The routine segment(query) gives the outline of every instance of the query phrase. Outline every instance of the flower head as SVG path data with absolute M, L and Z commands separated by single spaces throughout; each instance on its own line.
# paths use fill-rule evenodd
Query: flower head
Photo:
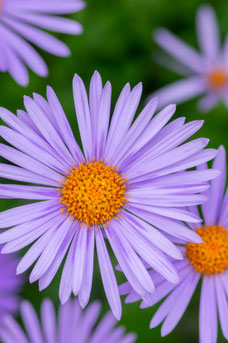
M 105 225 L 114 217 L 119 213 L 127 201 L 126 196 L 126 184 L 127 180 L 113 167 L 102 162 L 102 160 L 96 161 L 92 160 L 83 164 L 79 163 L 79 166 L 72 169 L 67 177 L 63 182 L 63 186 L 60 190 L 61 194 L 60 202 L 64 205 L 63 210 L 69 213 L 73 217 L 77 218 L 79 222 L 84 223 L 89 227 L 92 225 Z
M 20 1 L 0 0 L 0 71 L 5 72 L 9 72 L 16 82 L 23 86 L 28 84 L 28 75 L 27 66 L 40 76 L 44 77 L 48 75 L 48 70 L 46 64 L 42 58 L 31 45 L 35 45 L 48 52 L 55 55 L 64 57 L 69 56 L 70 52 L 66 45 L 46 32 L 41 29 L 57 32 L 76 35 L 81 34 L 82 28 L 80 24 L 72 20 L 58 16 L 60 15 L 77 12 L 84 8 L 85 4 L 83 0 L 77 0 L 73 1 L 69 0 L 26 0 Z
M 25 332 L 11 316 L 5 316 L 3 323 L 3 328 L 0 334 L 3 343 L 28 342 L 57 343 L 96 343 L 100 342 L 115 343 L 133 343 L 136 339 L 136 335 L 132 333 L 126 334 L 123 326 L 115 327 L 116 322 L 113 316 L 110 312 L 97 324 L 97 320 L 100 312 L 100 302 L 94 302 L 90 304 L 86 311 L 82 312 L 77 300 L 71 301 L 71 300 L 62 306 L 59 306 L 57 322 L 56 320 L 55 309 L 52 303 L 49 299 L 45 299 L 42 304 L 41 309 L 41 322 L 40 324 L 37 314 L 29 301 L 23 301 L 21 305 L 21 314 L 25 330 Z
M 45 289 L 51 282 L 66 255 L 66 260 L 63 269 L 59 293 L 62 303 L 66 302 L 72 292 L 79 297 L 79 302 L 83 308 L 89 300 L 92 285 L 95 244 L 103 284 L 109 302 L 115 316 L 119 319 L 121 315 L 121 303 L 116 279 L 106 245 L 108 240 L 121 268 L 134 289 L 145 299 L 149 299 L 154 289 L 154 285 L 143 263 L 142 259 L 172 283 L 178 283 L 178 276 L 167 255 L 171 256 L 175 259 L 182 259 L 182 254 L 162 232 L 167 232 L 173 236 L 185 239 L 190 242 L 201 242 L 201 238 L 179 221 L 200 222 L 199 216 L 187 211 L 184 207 L 205 202 L 207 198 L 200 193 L 208 189 L 209 180 L 219 175 L 217 170 L 186 170 L 214 158 L 217 153 L 214 149 L 204 149 L 208 142 L 205 137 L 181 144 L 201 127 L 202 122 L 198 121 L 185 124 L 183 117 L 166 124 L 175 112 L 175 105 L 168 106 L 151 120 L 156 110 L 157 99 L 151 100 L 132 125 L 141 96 L 142 84 L 137 85 L 131 92 L 129 84 L 124 87 L 116 104 L 110 124 L 111 86 L 108 81 L 103 89 L 100 75 L 96 72 L 91 80 L 89 102 L 83 81 L 76 74 L 73 84 L 75 105 L 83 150 L 79 148 L 63 110 L 53 90 L 48 86 L 47 93 L 47 100 L 35 93 L 33 99 L 26 97 L 24 103 L 27 112 L 18 111 L 17 116 L 4 109 L 0 109 L 0 116 L 9 127 L 0 126 L 0 135 L 12 146 L 0 144 L 1 156 L 16 165 L 0 163 L 0 177 L 29 183 L 29 185 L 0 184 L 0 197 L 39 200 L 38 202 L 17 207 L 0 213 L 0 227 L 6 230 L 0 234 L 0 242 L 5 244 L 2 253 L 10 253 L 33 243 L 19 264 L 16 273 L 22 273 L 37 261 L 30 275 L 30 282 L 39 281 L 40 289 Z
M 180 103 L 200 95 L 204 95 L 199 102 L 199 109 L 203 111 L 207 111 L 214 107 L 220 99 L 228 106 L 227 98 L 228 86 L 228 40 L 227 38 L 222 48 L 220 44 L 218 28 L 216 17 L 213 9 L 208 5 L 203 5 L 198 9 L 196 20 L 198 36 L 198 42 L 202 53 L 199 53 L 168 31 L 162 28 L 155 31 L 154 37 L 157 44 L 169 54 L 171 55 L 171 59 L 166 58 L 159 58 L 158 62 L 167 66 L 167 67 L 184 76 L 185 78 L 154 92 L 159 98 L 159 106 L 163 106 L 171 102 Z
M 163 336 L 169 334 L 176 326 L 183 315 L 200 280 L 202 278 L 199 320 L 200 338 L 199 343 L 210 342 L 217 343 L 217 336 L 218 316 L 224 337 L 228 340 L 228 328 L 227 324 L 228 312 L 228 192 L 224 194 L 226 171 L 225 151 L 223 147 L 219 147 L 219 153 L 214 161 L 214 166 L 222 171 L 220 177 L 212 181 L 210 190 L 207 191 L 209 199 L 201 208 L 203 215 L 204 222 L 201 224 L 193 224 L 192 228 L 199 234 L 202 239 L 202 243 L 181 242 L 177 242 L 183 252 L 185 257 L 183 261 L 178 261 L 174 263 L 179 273 L 180 281 L 179 285 L 174 285 L 165 280 L 153 271 L 150 273 L 155 282 L 156 288 L 149 306 L 143 301 L 140 307 L 149 307 L 166 298 L 155 314 L 149 327 L 153 328 L 163 322 L 161 330 Z M 126 301 L 131 302 L 141 299 L 127 282 L 121 286 L 121 294 L 128 294 Z M 192 207 L 192 212 L 197 214 L 197 207 Z
M 199 234 L 203 241 L 203 244 L 188 243 L 186 247 L 186 255 L 189 259 L 191 263 L 196 271 L 205 275 L 217 274 L 225 271 L 228 267 L 228 236 L 227 229 L 220 226 L 222 225 L 214 225 L 210 226 L 205 226 L 195 231 Z
M 20 290 L 22 282 L 22 278 L 20 276 L 16 276 L 16 267 L 18 263 L 18 259 L 14 256 L 0 255 L 0 275 L 1 273 L 0 282 L 0 334 L 2 327 L 2 323 L 4 316 L 8 314 L 12 314 L 18 310 L 19 306 L 19 300 L 18 293 Z

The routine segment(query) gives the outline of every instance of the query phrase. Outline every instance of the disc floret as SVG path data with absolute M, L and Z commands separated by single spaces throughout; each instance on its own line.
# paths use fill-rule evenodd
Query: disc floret
M 73 218 L 77 219 L 80 223 L 84 223 L 89 227 L 92 225 L 104 225 L 110 221 L 112 217 L 116 217 L 126 203 L 127 202 L 126 195 L 127 179 L 123 177 L 123 174 L 118 172 L 115 166 L 112 167 L 101 160 L 97 161 L 93 159 L 89 162 L 81 163 L 77 166 L 71 169 L 60 191 L 61 195 L 60 201 L 64 206 L 63 210 L 68 212 Z
M 203 243 L 195 244 L 197 243 L 188 243 L 187 246 L 186 254 L 196 271 L 207 275 L 214 274 L 218 274 L 224 272 L 228 267 L 228 234 L 227 230 L 220 225 L 216 226 L 204 226 L 203 228 L 199 228 L 196 232 L 202 239 Z

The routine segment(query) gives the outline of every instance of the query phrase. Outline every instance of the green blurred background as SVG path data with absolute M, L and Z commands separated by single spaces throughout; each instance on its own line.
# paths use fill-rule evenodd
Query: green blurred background
M 88 88 L 90 79 L 96 68 L 101 74 L 104 82 L 110 79 L 113 89 L 113 105 L 126 81 L 133 86 L 142 80 L 144 88 L 141 109 L 147 96 L 153 91 L 162 86 L 179 78 L 177 75 L 158 66 L 152 61 L 152 53 L 156 50 L 156 46 L 152 39 L 152 31 L 159 26 L 165 26 L 192 45 L 197 46 L 195 31 L 195 15 L 197 8 L 204 2 L 197 0 L 180 1 L 160 0 L 88 0 L 86 9 L 81 12 L 71 16 L 83 24 L 84 32 L 80 37 L 57 35 L 71 47 L 72 54 L 70 58 L 64 59 L 40 52 L 47 62 L 49 67 L 49 75 L 48 79 L 42 79 L 31 72 L 29 87 L 25 88 L 18 86 L 8 74 L 1 74 L 0 97 L 0 105 L 14 112 L 23 108 L 23 94 L 31 96 L 34 91 L 44 96 L 47 84 L 52 86 L 56 92 L 72 125 L 76 128 L 76 124 L 72 94 L 72 80 L 74 73 L 78 73 L 84 80 Z M 143 310 L 139 310 L 139 303 L 123 305 L 123 315 L 120 323 L 126 326 L 128 331 L 135 331 L 138 335 L 138 342 L 164 343 L 179 342 L 193 343 L 198 342 L 198 329 L 199 287 L 184 317 L 173 333 L 162 339 L 160 335 L 160 328 L 149 330 L 149 322 L 156 308 Z M 215 110 L 206 115 L 199 113 L 196 108 L 196 99 L 178 107 L 176 116 L 186 116 L 187 120 L 205 119 L 205 123 L 198 136 L 210 137 L 210 147 L 217 147 L 221 144 L 228 148 L 226 136 L 228 125 L 228 112 L 221 103 Z M 38 310 L 43 297 L 50 297 L 58 306 L 58 297 L 59 273 L 49 288 L 39 293 L 37 284 L 31 285 L 27 283 L 23 292 L 23 297 L 31 300 Z M 215 2 L 210 1 L 216 10 L 219 21 L 222 39 L 228 30 L 228 0 L 219 0 Z M 100 299 L 103 304 L 103 312 L 108 309 L 98 269 L 96 262 L 94 281 L 91 299 Z M 1 210 L 20 204 L 20 201 L 0 201 Z M 218 343 L 226 342 L 224 338 L 219 334 Z

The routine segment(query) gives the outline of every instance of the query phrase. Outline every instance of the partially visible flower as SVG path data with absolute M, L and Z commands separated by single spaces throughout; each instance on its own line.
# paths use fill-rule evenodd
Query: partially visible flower
M 0 255 L 0 332 L 1 334 L 2 323 L 3 317 L 7 314 L 13 314 L 18 310 L 19 306 L 19 299 L 18 292 L 20 291 L 22 283 L 22 277 L 16 275 L 16 267 L 18 263 L 18 259 L 13 255 L 9 256 L 5 255 Z
M 58 15 L 78 12 L 84 8 L 85 4 L 83 0 L 20 0 L 16 1 L 8 0 L 0 0 L 0 71 L 5 72 L 9 72 L 16 82 L 23 86 L 27 85 L 29 81 L 27 66 L 40 76 L 45 77 L 48 73 L 48 69 L 43 59 L 31 45 L 35 45 L 48 52 L 55 55 L 64 57 L 69 56 L 70 51 L 66 45 L 46 32 L 40 29 L 75 35 L 81 34 L 82 30 L 82 26 L 78 23 L 69 19 L 61 17 Z
M 209 199 L 207 203 L 203 204 L 201 208 L 204 220 L 203 225 L 193 224 L 192 227 L 201 237 L 204 243 L 197 244 L 193 243 L 179 244 L 186 257 L 183 261 L 174 262 L 180 277 L 180 284 L 174 285 L 165 280 L 159 275 L 152 271 L 151 276 L 155 282 L 156 288 L 151 301 L 150 307 L 167 297 L 155 314 L 149 326 L 153 328 L 163 322 L 161 330 L 162 337 L 169 334 L 177 325 L 184 313 L 201 278 L 202 280 L 199 321 L 199 343 L 217 343 L 217 338 L 218 316 L 224 337 L 228 340 L 228 327 L 227 323 L 228 317 L 228 190 L 224 193 L 226 174 L 226 160 L 224 147 L 219 147 L 219 153 L 214 161 L 214 167 L 218 169 L 222 172 L 220 177 L 212 181 L 211 187 L 208 193 Z M 136 293 L 128 283 L 120 285 L 122 294 L 128 294 L 125 302 L 133 302 L 139 300 L 140 296 Z M 144 301 L 140 304 L 142 308 L 149 307 Z M 192 213 L 198 213 L 197 207 L 192 207 Z
M 62 274 L 59 294 L 62 303 L 66 302 L 72 292 L 77 296 L 82 307 L 88 303 L 92 286 L 94 259 L 94 245 L 96 247 L 101 275 L 108 301 L 117 319 L 121 318 L 121 302 L 117 283 L 106 244 L 108 241 L 131 286 L 145 299 L 149 299 L 155 287 L 139 256 L 169 281 L 175 283 L 179 281 L 176 271 L 167 256 L 171 256 L 175 259 L 183 259 L 182 255 L 172 242 L 163 235 L 162 231 L 192 242 L 201 242 L 200 237 L 180 221 L 200 222 L 199 216 L 185 210 L 186 206 L 201 204 L 208 198 L 200 193 L 208 189 L 210 180 L 218 176 L 218 170 L 187 170 L 214 158 L 218 152 L 213 149 L 204 149 L 208 142 L 204 137 L 182 144 L 188 139 L 202 126 L 202 120 L 184 124 L 184 117 L 167 124 L 175 111 L 175 105 L 168 106 L 150 120 L 156 110 L 157 100 L 153 99 L 143 110 L 132 124 L 141 97 L 142 85 L 138 84 L 131 92 L 129 84 L 124 87 L 116 104 L 110 124 L 111 90 L 110 81 L 103 87 L 100 75 L 96 71 L 91 81 L 89 101 L 83 81 L 76 75 L 73 82 L 74 98 L 83 151 L 79 147 L 58 99 L 51 88 L 47 88 L 47 100 L 34 93 L 34 100 L 26 96 L 24 102 L 27 113 L 19 110 L 17 116 L 4 109 L 0 109 L 0 117 L 10 127 L 0 126 L 0 134 L 11 146 L 0 143 L 0 155 L 14 164 L 0 164 L 0 176 L 30 184 L 0 184 L 0 197 L 37 200 L 38 202 L 17 207 L 0 213 L 0 227 L 6 230 L 0 234 L 0 242 L 5 244 L 2 253 L 11 253 L 34 243 L 26 253 L 17 268 L 17 274 L 22 273 L 36 262 L 30 276 L 31 283 L 39 280 L 40 290 L 45 289 L 50 284 L 66 255 L 65 263 Z
M 0 332 L 0 337 L 4 343 L 26 343 L 30 342 L 49 343 L 99 343 L 103 342 L 108 343 L 133 343 L 136 339 L 136 335 L 132 333 L 126 334 L 123 326 L 115 327 L 116 321 L 111 312 L 107 313 L 105 317 L 97 324 L 97 322 L 101 307 L 99 302 L 94 302 L 90 304 L 86 311 L 82 312 L 77 300 L 72 301 L 70 300 L 65 304 L 59 307 L 57 321 L 56 318 L 55 309 L 50 299 L 45 299 L 42 304 L 41 309 L 41 319 L 40 321 L 31 303 L 27 301 L 23 301 L 21 305 L 21 314 L 25 330 L 17 323 L 13 317 L 7 315 L 4 319 L 2 332 Z
M 171 58 L 160 56 L 157 61 L 185 77 L 185 78 L 172 84 L 168 85 L 152 94 L 152 98 L 155 95 L 159 97 L 159 106 L 163 107 L 171 102 L 180 103 L 200 95 L 204 95 L 198 104 L 201 111 L 208 111 L 214 107 L 221 99 L 228 108 L 228 36 L 223 47 L 221 47 L 220 42 L 216 18 L 214 11 L 209 5 L 202 5 L 197 12 L 197 23 L 198 39 L 201 50 L 201 53 L 199 53 L 168 31 L 162 28 L 155 31 L 154 36 L 155 40 L 160 47 L 173 57 Z

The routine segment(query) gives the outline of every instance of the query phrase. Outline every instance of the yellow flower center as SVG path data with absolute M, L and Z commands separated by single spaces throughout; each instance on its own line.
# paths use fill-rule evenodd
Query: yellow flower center
M 197 272 L 209 275 L 212 274 L 216 274 L 224 272 L 228 267 L 228 231 L 220 226 L 206 226 L 197 230 L 196 233 L 202 238 L 203 242 L 198 244 L 194 243 L 188 243 L 187 246 L 186 255 Z
M 209 80 L 209 82 L 210 86 L 214 89 L 220 89 L 225 86 L 228 82 L 228 75 L 224 70 L 220 69 L 217 69 L 212 72 L 210 72 L 208 76 Z
M 121 209 L 127 201 L 126 196 L 126 187 L 127 179 L 123 177 L 123 175 L 118 173 L 115 167 L 111 167 L 100 161 L 96 161 L 92 160 L 84 164 L 79 163 L 79 166 L 71 169 L 69 174 L 63 184 L 62 190 L 60 188 L 61 196 L 60 201 L 64 206 L 63 212 L 67 211 L 72 216 L 82 223 L 86 223 L 89 227 L 92 225 L 107 224 L 113 216 L 117 216 Z

